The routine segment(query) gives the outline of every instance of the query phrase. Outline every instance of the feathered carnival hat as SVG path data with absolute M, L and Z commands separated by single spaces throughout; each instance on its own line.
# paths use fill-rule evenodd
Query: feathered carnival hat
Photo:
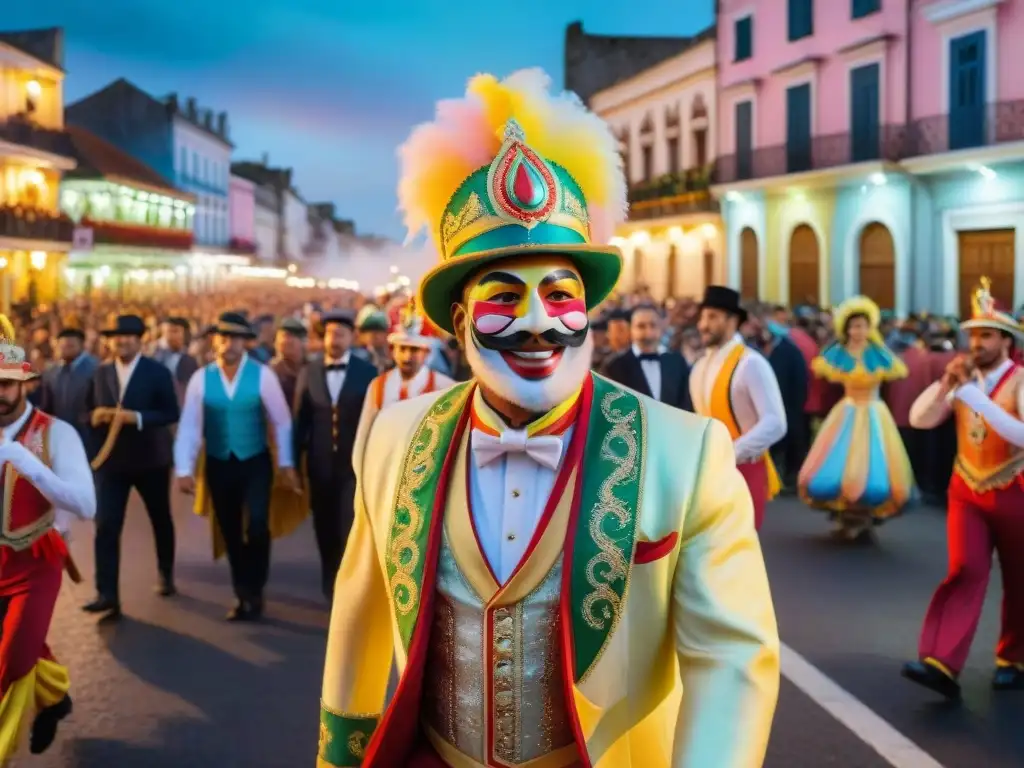
M 993 329 L 1012 334 L 1019 339 L 1024 338 L 1024 331 L 1011 315 L 999 309 L 995 300 L 991 293 L 991 280 L 987 277 L 982 277 L 978 288 L 972 296 L 972 317 L 960 324 L 960 328 L 966 330 L 975 329 Z
M 432 340 L 424 334 L 424 325 L 423 320 L 416 311 L 415 303 L 411 301 L 403 308 L 400 326 L 388 336 L 388 343 L 392 345 L 410 346 L 431 349 L 433 345 Z
M 38 374 L 34 372 L 31 365 L 26 359 L 25 349 L 15 344 L 16 335 L 15 330 L 9 319 L 4 315 L 0 313 L 0 380 L 13 381 L 25 381 L 36 378 Z
M 442 261 L 420 280 L 418 302 L 427 318 L 442 330 L 453 334 L 450 311 L 466 278 L 483 265 L 505 257 L 529 253 L 556 253 L 572 259 L 584 280 L 588 310 L 597 305 L 613 290 L 623 266 L 619 249 L 606 245 L 627 212 L 626 185 L 616 139 L 603 119 L 588 111 L 574 93 L 550 94 L 551 79 L 540 69 L 521 70 L 502 80 L 483 73 L 470 80 L 464 99 L 439 102 L 434 122 L 417 127 L 399 151 L 401 169 L 398 196 L 410 237 L 428 229 Z
M 868 297 L 861 295 L 856 295 L 845 300 L 835 309 L 833 321 L 836 336 L 841 342 L 846 343 L 846 330 L 849 320 L 856 316 L 864 316 L 870 325 L 869 338 L 878 343 L 882 342 L 878 329 L 880 322 L 881 314 L 878 305 Z

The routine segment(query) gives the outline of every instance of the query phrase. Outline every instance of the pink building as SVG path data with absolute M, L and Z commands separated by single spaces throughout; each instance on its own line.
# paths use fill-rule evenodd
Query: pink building
M 229 191 L 230 240 L 233 249 L 248 252 L 255 252 L 255 186 L 253 182 L 235 175 L 230 176 Z
M 806 171 L 814 167 L 878 159 L 893 141 L 893 125 L 902 128 L 907 116 L 907 30 L 911 20 L 906 0 L 721 0 L 718 25 L 719 127 L 719 154 L 727 156 L 719 176 L 729 180 Z

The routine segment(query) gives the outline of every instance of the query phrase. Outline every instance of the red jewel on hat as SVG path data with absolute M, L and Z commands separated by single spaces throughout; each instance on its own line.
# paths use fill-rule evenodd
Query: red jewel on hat
M 24 372 L 29 372 L 33 369 L 32 368 L 31 364 L 27 362 L 23 362 L 21 367 Z

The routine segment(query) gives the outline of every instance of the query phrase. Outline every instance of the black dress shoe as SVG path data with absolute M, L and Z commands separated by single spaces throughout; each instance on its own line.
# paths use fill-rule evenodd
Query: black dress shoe
M 904 664 L 901 672 L 902 676 L 937 693 L 951 700 L 959 699 L 961 691 L 960 686 L 956 679 L 948 675 L 932 664 L 921 661 L 915 661 Z
M 156 594 L 162 597 L 170 597 L 175 595 L 178 593 L 172 579 L 161 579 L 155 587 L 154 590 Z
M 264 600 L 262 596 L 258 596 L 248 600 L 248 608 L 251 619 L 256 620 L 262 618 L 264 611 Z
M 992 685 L 993 689 L 998 690 L 1024 690 L 1024 670 L 1013 666 L 998 666 L 993 676 Z
M 226 619 L 233 622 L 248 621 L 252 619 L 251 609 L 246 602 L 239 600 L 236 604 L 227 614 Z
M 120 612 L 120 605 L 118 601 L 103 597 L 98 598 L 82 607 L 83 611 L 91 613 L 101 613 Z
M 66 694 L 58 703 L 39 711 L 34 719 L 31 731 L 30 744 L 30 753 L 35 754 L 40 754 L 50 747 L 55 739 L 59 722 L 72 712 L 72 699 Z

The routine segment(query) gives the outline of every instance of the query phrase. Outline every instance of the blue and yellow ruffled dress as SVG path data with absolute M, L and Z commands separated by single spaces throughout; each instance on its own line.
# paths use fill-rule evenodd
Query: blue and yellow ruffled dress
M 914 493 L 914 476 L 901 436 L 889 410 L 879 396 L 880 384 L 907 376 L 904 363 L 880 342 L 872 341 L 856 358 L 839 342 L 832 343 L 812 362 L 812 370 L 817 376 L 844 385 L 845 397 L 829 412 L 799 473 L 799 493 L 804 502 L 813 507 L 838 513 L 855 512 L 869 514 L 876 522 L 899 513 Z

